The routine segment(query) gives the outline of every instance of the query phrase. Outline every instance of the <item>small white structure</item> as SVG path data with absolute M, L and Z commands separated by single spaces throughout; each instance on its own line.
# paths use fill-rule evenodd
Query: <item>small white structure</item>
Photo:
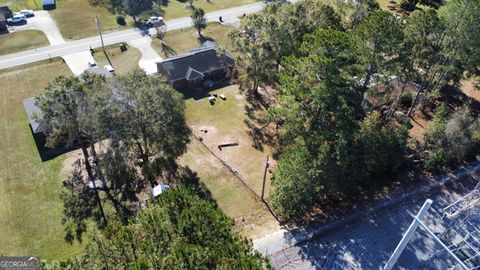
M 165 191 L 166 189 L 170 188 L 169 185 L 163 184 L 162 184 L 155 186 L 152 190 L 152 196 L 155 197 L 159 195 Z
M 42 4 L 44 9 L 54 9 L 56 6 L 56 0 L 42 0 Z
M 102 189 L 106 187 L 105 182 L 98 178 L 94 181 L 90 180 L 87 185 L 88 185 L 89 188 L 94 189 L 100 188 Z

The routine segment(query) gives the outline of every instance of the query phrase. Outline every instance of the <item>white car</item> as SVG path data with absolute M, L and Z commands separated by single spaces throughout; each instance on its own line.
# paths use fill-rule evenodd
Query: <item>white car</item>
M 147 26 L 154 26 L 152 25 L 157 24 L 163 22 L 163 17 L 151 16 L 153 17 L 150 17 L 147 21 L 146 20 L 144 24 Z
M 97 63 L 94 61 L 90 61 L 89 60 L 88 65 L 90 68 L 98 67 Z
M 26 23 L 27 21 L 27 20 L 25 16 L 20 14 L 16 14 L 11 18 L 7 19 L 7 24 L 11 25 L 14 24 Z
M 20 11 L 21 14 L 28 18 L 31 17 L 35 16 L 34 15 L 34 14 L 33 10 L 30 10 L 24 9 Z
M 106 70 L 113 75 L 115 75 L 115 72 L 112 66 L 110 65 L 105 65 L 104 68 Z

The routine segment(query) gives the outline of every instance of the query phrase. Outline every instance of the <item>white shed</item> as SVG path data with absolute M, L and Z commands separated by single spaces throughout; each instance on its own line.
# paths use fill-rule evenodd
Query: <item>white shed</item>
M 156 186 L 152 189 L 152 196 L 155 197 L 159 195 L 165 191 L 166 189 L 171 188 L 167 185 L 165 184 L 161 184 Z

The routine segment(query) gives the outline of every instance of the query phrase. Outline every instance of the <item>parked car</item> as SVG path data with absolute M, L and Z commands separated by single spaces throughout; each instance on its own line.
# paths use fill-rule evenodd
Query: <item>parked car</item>
M 90 68 L 98 67 L 97 63 L 94 61 L 90 61 L 89 60 L 88 65 Z
M 111 73 L 113 75 L 115 75 L 115 72 L 112 66 L 111 65 L 107 65 L 103 67 L 105 68 L 104 69 Z
M 22 24 L 27 23 L 27 20 L 25 16 L 20 14 L 16 14 L 11 18 L 7 19 L 7 24 L 11 25 L 16 24 Z
M 144 22 L 144 25 L 147 26 L 151 27 L 162 22 L 163 22 L 163 17 L 162 17 L 153 16 L 148 19 L 148 20 Z
M 24 9 L 20 11 L 20 15 L 21 14 L 28 18 L 31 17 L 35 16 L 34 15 L 34 14 L 33 10 L 30 10 Z

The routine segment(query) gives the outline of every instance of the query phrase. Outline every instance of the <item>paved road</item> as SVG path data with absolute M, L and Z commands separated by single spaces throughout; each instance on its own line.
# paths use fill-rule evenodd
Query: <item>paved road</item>
M 441 209 L 467 193 L 476 185 L 480 178 L 477 172 L 468 177 L 443 185 L 430 191 L 422 192 L 388 208 L 373 213 L 345 226 L 341 226 L 303 243 L 268 253 L 270 259 L 276 269 L 381 269 L 390 256 L 419 209 L 427 198 L 433 199 L 434 203 L 430 209 L 426 222 L 431 230 L 439 234 L 445 230 L 445 224 L 440 217 L 444 214 Z M 444 252 L 438 252 L 442 249 L 422 229 L 418 229 L 414 237 L 400 258 L 395 269 L 446 269 L 453 265 L 453 259 Z M 440 255 L 433 260 L 429 260 L 434 253 Z M 479 211 L 480 206 L 478 203 L 473 211 Z
M 0 57 L 0 69 L 7 68 L 56 57 L 60 57 L 88 50 L 91 46 L 95 48 L 101 46 L 100 37 L 93 37 L 77 40 L 55 45 L 3 56 Z M 264 5 L 261 1 L 256 3 L 207 13 L 206 16 L 208 21 L 217 21 L 220 15 L 226 23 L 234 23 L 244 14 L 248 14 L 260 11 Z M 104 35 L 104 41 L 106 45 L 117 44 L 115 43 L 126 42 L 141 38 L 149 34 L 149 32 L 138 29 L 130 29 L 126 30 L 110 33 Z M 191 26 L 191 21 L 190 17 L 184 17 L 182 18 L 166 21 L 168 31 L 189 27 Z

